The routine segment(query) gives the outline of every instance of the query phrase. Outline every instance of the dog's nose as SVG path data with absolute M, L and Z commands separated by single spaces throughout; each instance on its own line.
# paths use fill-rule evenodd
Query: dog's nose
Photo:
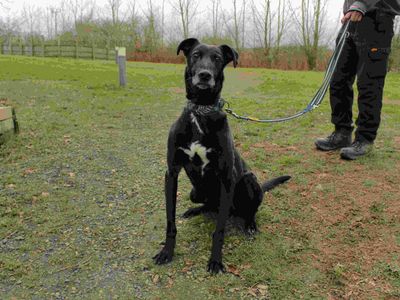
M 198 75 L 200 79 L 200 80 L 205 81 L 209 81 L 211 79 L 212 75 L 210 72 L 206 71 L 201 71 L 201 73 L 200 71 Z

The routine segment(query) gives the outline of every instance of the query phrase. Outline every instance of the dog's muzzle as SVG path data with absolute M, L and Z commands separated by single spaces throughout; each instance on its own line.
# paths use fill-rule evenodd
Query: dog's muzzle
M 206 70 L 202 70 L 198 72 L 196 72 L 195 76 L 192 77 L 192 84 L 198 88 L 201 89 L 207 89 L 212 88 L 215 86 L 215 82 L 214 77 L 212 73 Z

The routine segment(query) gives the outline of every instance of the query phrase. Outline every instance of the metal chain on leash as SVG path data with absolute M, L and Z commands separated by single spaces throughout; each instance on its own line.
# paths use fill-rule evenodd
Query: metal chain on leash
M 229 106 L 224 110 L 234 117 L 238 119 L 262 123 L 273 123 L 282 122 L 294 119 L 299 117 L 313 110 L 319 106 L 323 100 L 329 86 L 341 54 L 345 43 L 345 41 L 349 34 L 348 29 L 350 22 L 348 22 L 343 25 L 343 31 L 339 38 L 339 40 L 331 57 L 328 64 L 322 84 L 310 102 L 304 110 L 297 113 L 291 116 L 273 119 L 261 119 L 249 116 L 243 116 L 239 115 L 232 110 L 228 102 L 224 100 L 221 100 Z

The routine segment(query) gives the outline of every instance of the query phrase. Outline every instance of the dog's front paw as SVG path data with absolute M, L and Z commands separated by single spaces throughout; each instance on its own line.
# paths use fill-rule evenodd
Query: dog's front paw
M 158 254 L 153 257 L 154 263 L 158 265 L 166 264 L 167 263 L 172 261 L 173 255 L 173 250 L 167 249 L 165 246 Z
M 257 233 L 258 233 L 257 225 L 256 224 L 254 220 L 253 222 L 249 222 L 251 223 L 245 225 L 244 231 L 245 235 L 249 236 L 249 237 L 253 236 Z
M 207 271 L 210 272 L 212 274 L 218 274 L 219 272 L 224 273 L 226 272 L 225 268 L 222 262 L 220 261 L 211 260 L 208 262 Z

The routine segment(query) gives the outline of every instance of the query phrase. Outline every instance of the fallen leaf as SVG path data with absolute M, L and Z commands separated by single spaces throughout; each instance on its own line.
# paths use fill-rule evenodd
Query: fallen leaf
M 248 291 L 249 294 L 257 298 L 257 294 L 252 290 L 254 289 L 249 288 Z
M 26 176 L 32 174 L 36 172 L 37 171 L 31 168 L 29 168 L 25 170 L 24 169 L 23 176 Z
M 237 267 L 236 267 L 232 265 L 228 265 L 227 268 L 228 273 L 230 273 L 236 276 L 240 277 L 240 272 Z
M 153 276 L 152 281 L 155 285 L 156 284 L 159 282 L 160 278 L 161 277 L 157 274 Z

